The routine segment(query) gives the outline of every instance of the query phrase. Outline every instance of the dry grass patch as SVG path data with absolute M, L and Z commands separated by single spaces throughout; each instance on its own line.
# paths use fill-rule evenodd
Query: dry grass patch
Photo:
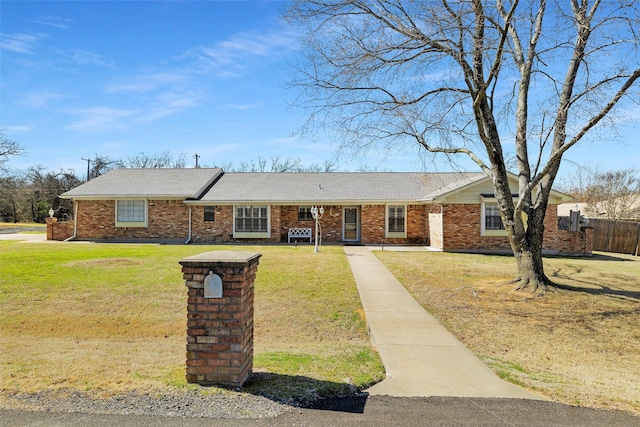
M 438 253 L 375 252 L 420 303 L 501 376 L 506 379 L 565 403 L 601 408 L 614 408 L 640 413 L 640 259 L 631 256 L 597 254 L 592 258 L 545 258 L 545 271 L 562 287 L 542 297 L 536 297 L 528 292 L 514 291 L 512 285 L 503 284 L 516 275 L 515 261 L 509 257 Z
M 197 246 L 86 244 L 20 244 L 2 241 L 0 245 L 2 264 L 0 286 L 0 390 L 5 393 L 68 389 L 88 391 L 104 396 L 138 390 L 144 392 L 188 392 L 201 389 L 187 384 L 185 378 L 186 290 L 178 260 L 191 255 L 230 247 Z M 379 358 L 370 345 L 365 324 L 360 315 L 362 307 L 342 247 L 327 248 L 315 255 L 311 246 L 233 247 L 262 253 L 255 285 L 255 371 L 264 373 L 248 388 L 252 392 L 263 392 L 283 398 L 305 398 L 308 390 L 321 395 L 365 386 L 381 379 L 384 374 Z M 288 388 L 284 394 L 278 390 Z

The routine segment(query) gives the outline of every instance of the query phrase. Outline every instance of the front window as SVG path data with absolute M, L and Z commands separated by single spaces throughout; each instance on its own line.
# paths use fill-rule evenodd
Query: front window
M 213 222 L 215 219 L 215 207 L 213 206 L 204 206 L 204 221 L 207 222 Z
M 497 204 L 493 203 L 485 203 L 485 230 L 503 230 L 505 229 L 501 218 L 499 208 Z
M 242 233 L 268 233 L 269 226 L 268 210 L 267 206 L 237 206 L 235 209 L 235 232 Z
M 406 207 L 402 205 L 388 205 L 387 208 L 387 224 L 386 236 L 389 238 L 402 238 L 406 237 Z
M 388 222 L 388 232 L 405 232 L 405 217 L 404 206 L 388 206 L 388 215 L 389 217 Z
M 313 220 L 313 216 L 311 212 L 311 208 L 310 206 L 306 206 L 302 207 L 302 206 L 298 208 L 298 220 L 301 221 L 309 221 Z
M 116 227 L 146 227 L 147 223 L 147 205 L 146 200 L 116 200 Z

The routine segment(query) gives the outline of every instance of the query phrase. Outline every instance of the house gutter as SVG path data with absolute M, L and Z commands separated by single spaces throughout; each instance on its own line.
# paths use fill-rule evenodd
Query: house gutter
M 184 244 L 188 244 L 191 242 L 192 236 L 192 207 L 189 205 L 187 205 L 188 209 L 188 238 L 184 243 Z
M 444 251 L 445 242 L 444 233 L 444 208 L 443 204 L 439 203 L 440 208 L 440 212 L 441 218 L 440 217 L 441 233 L 441 250 Z
M 77 235 L 77 226 L 78 206 L 78 202 L 74 200 L 74 231 L 72 236 L 64 240 L 65 242 L 70 241 L 75 239 Z

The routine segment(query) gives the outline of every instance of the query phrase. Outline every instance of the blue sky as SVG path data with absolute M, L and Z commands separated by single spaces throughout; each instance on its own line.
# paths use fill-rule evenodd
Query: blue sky
M 81 175 L 86 168 L 85 158 L 101 155 L 115 159 L 137 154 L 170 151 L 176 155 L 184 154 L 188 164 L 193 164 L 195 152 L 199 154 L 201 164 L 212 166 L 275 157 L 298 157 L 307 165 L 333 159 L 337 147 L 328 135 L 318 135 L 313 142 L 292 136 L 305 119 L 304 112 L 291 106 L 298 92 L 286 87 L 294 76 L 290 64 L 296 62 L 298 47 L 292 29 L 278 19 L 284 2 L 126 1 L 3 1 L 1 5 L 1 60 L 0 126 L 9 138 L 21 144 L 28 154 L 11 159 L 11 166 L 20 170 L 39 163 L 49 169 L 73 169 Z M 597 143 L 585 141 L 583 149 L 570 151 L 565 158 L 583 164 L 604 164 L 607 169 L 618 169 L 640 165 L 640 114 L 633 114 L 620 128 L 621 135 L 615 143 Z M 423 163 L 417 149 L 408 147 L 402 153 L 385 155 L 374 151 L 359 157 L 342 157 L 338 163 L 341 170 L 355 170 L 362 165 L 380 170 L 405 171 L 423 170 Z M 427 169 L 447 170 L 446 162 L 427 163 Z M 477 170 L 470 162 L 460 159 L 462 167 Z

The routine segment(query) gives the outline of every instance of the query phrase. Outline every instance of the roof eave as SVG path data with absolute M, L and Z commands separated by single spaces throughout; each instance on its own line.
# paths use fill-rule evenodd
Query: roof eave
M 197 200 L 185 200 L 185 204 L 198 205 L 204 205 L 208 204 L 213 205 L 255 204 L 261 204 L 287 206 L 288 205 L 296 206 L 317 205 L 337 205 L 341 206 L 360 205 L 374 205 L 397 204 L 420 204 L 421 200 L 334 200 L 252 200 L 248 199 L 224 200 Z
M 160 200 L 184 200 L 188 199 L 192 197 L 191 195 L 142 195 L 138 194 L 130 195 L 129 194 L 125 195 L 80 195 L 76 196 L 72 195 L 63 195 L 58 196 L 62 199 L 79 200 L 112 200 L 135 199 Z

